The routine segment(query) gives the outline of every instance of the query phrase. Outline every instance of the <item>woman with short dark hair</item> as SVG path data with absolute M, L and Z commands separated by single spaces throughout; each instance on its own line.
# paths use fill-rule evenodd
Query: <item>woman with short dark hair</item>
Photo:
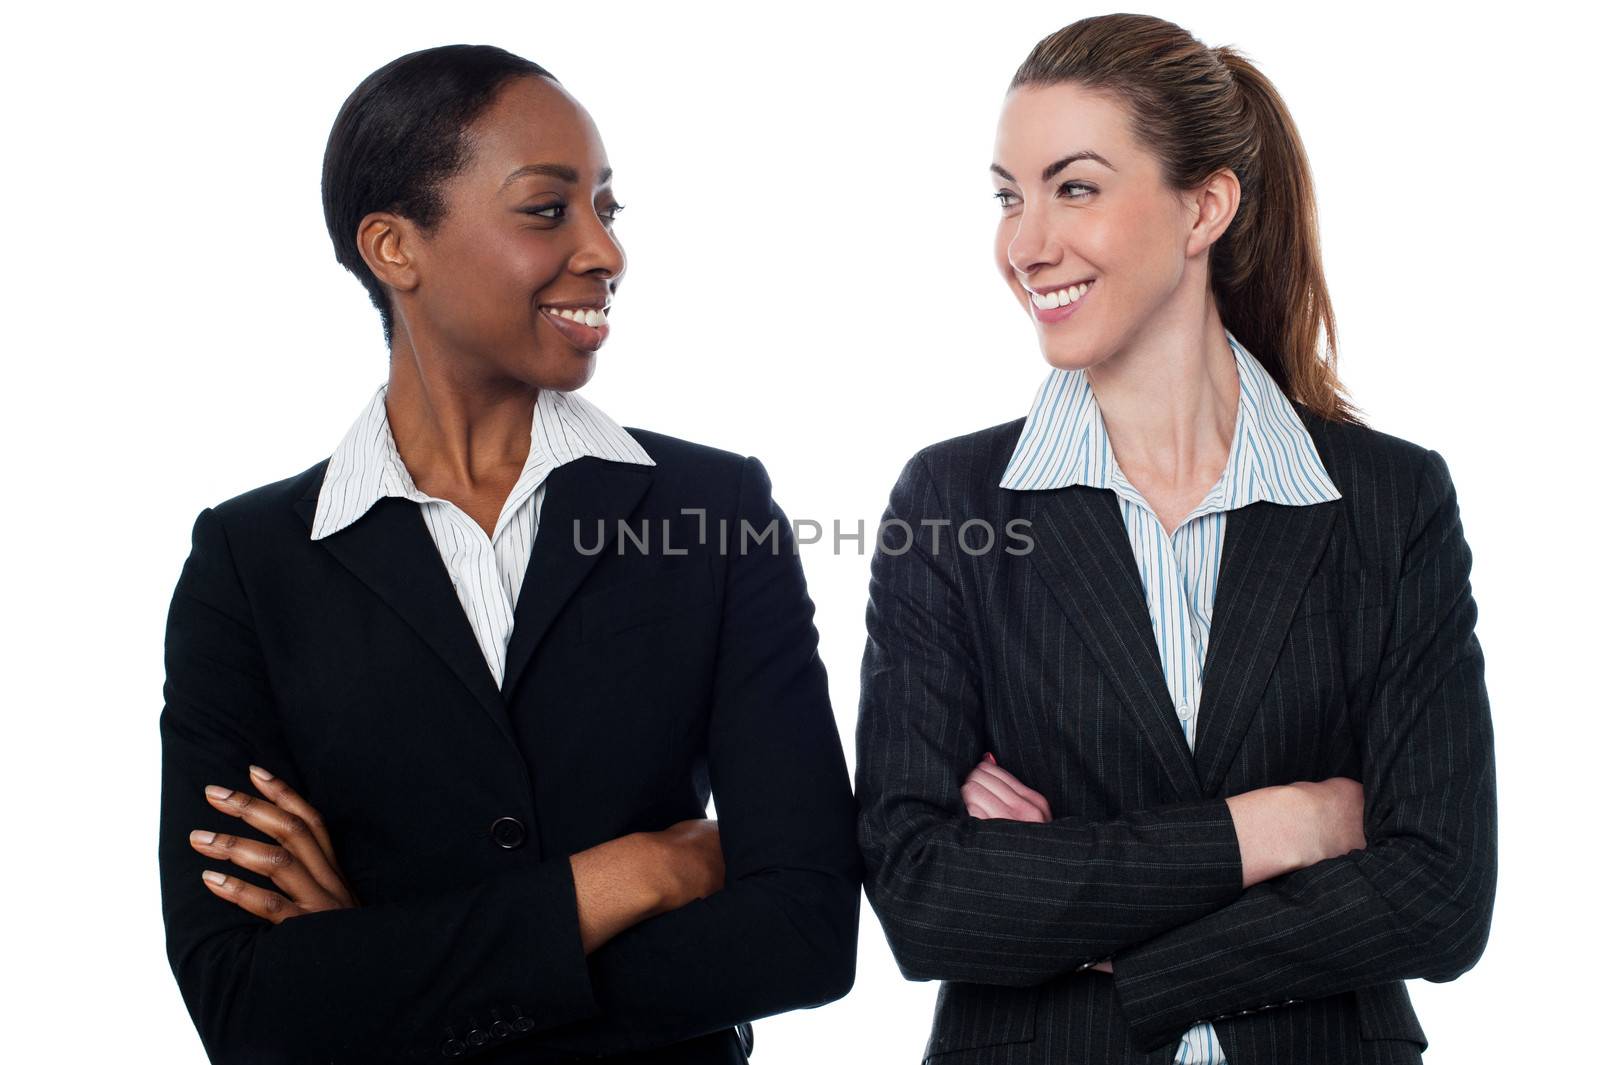
M 390 352 L 388 375 L 328 460 L 201 511 L 168 617 L 159 859 L 169 962 L 214 1062 L 395 1062 L 481 1055 L 488 1061 L 745 1062 L 756 1018 L 841 997 L 853 983 L 859 888 L 853 802 L 793 533 L 759 460 L 617 423 L 575 393 L 592 376 L 624 267 L 610 165 L 591 117 L 544 68 L 495 47 L 459 45 L 410 53 L 371 74 L 344 103 L 330 135 L 323 173 L 324 210 L 339 261 L 359 277 L 380 312 Z

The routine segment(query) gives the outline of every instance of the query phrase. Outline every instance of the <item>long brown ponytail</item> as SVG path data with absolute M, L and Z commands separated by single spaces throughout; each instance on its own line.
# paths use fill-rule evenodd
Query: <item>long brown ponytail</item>
M 1235 217 L 1211 250 L 1212 290 L 1225 326 L 1261 361 L 1287 396 L 1325 419 L 1363 423 L 1336 376 L 1337 344 L 1334 316 L 1323 271 L 1312 178 L 1305 148 L 1285 104 L 1268 79 L 1243 55 L 1231 47 L 1207 48 L 1181 27 L 1154 16 L 1120 13 L 1080 19 L 1039 41 L 1014 75 L 1009 89 L 1069 82 L 1115 95 L 1128 107 L 1133 135 L 1160 160 L 1167 184 L 1180 189 L 1194 188 L 1225 167 L 1239 176 L 1242 197 Z M 1319 329 L 1327 334 L 1327 358 L 1318 351 Z

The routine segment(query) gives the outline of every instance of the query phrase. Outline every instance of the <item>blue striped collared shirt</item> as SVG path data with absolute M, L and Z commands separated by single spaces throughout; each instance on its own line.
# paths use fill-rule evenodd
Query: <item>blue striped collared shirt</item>
M 521 474 L 505 500 L 492 536 L 453 502 L 428 495 L 417 488 L 394 442 L 386 414 L 387 383 L 380 386 L 329 460 L 310 533 L 313 541 L 334 534 L 363 516 L 378 499 L 393 495 L 418 502 L 425 524 L 441 556 L 497 686 L 502 684 L 506 651 L 513 626 L 515 608 L 538 527 L 548 475 L 559 466 L 586 455 L 653 466 L 655 462 L 631 436 L 592 403 L 571 392 L 540 389 L 531 419 L 529 451 Z
M 1085 370 L 1053 369 L 1039 390 L 999 486 L 1019 490 L 1053 489 L 1081 484 L 1115 491 L 1142 581 L 1165 679 L 1192 753 L 1195 743 L 1205 658 L 1228 512 L 1262 499 L 1291 506 L 1340 499 L 1302 422 L 1268 371 L 1229 331 L 1224 331 L 1235 358 L 1240 389 L 1236 420 L 1227 463 L 1217 483 L 1169 537 L 1153 510 L 1119 468 Z M 1200 1021 L 1183 1034 L 1174 1065 L 1224 1065 L 1225 1059 L 1211 1023 Z

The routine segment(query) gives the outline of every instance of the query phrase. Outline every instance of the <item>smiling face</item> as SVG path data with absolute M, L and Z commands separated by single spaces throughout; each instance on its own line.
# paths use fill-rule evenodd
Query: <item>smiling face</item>
M 392 285 L 399 331 L 404 330 L 414 350 L 452 362 L 446 373 L 480 379 L 502 378 L 563 391 L 579 388 L 593 375 L 595 353 L 609 332 L 604 313 L 626 267 L 625 253 L 611 230 L 618 205 L 610 186 L 611 172 L 599 134 L 587 112 L 560 86 L 541 77 L 521 77 L 506 83 L 466 134 L 470 162 L 441 186 L 445 217 L 432 233 L 423 234 L 406 219 L 384 214 L 396 231 L 403 265 L 378 275 Z M 380 259 L 386 254 L 381 238 L 373 249 Z
M 1025 86 L 1009 92 L 1001 111 L 991 172 L 1000 206 L 994 261 L 1021 307 L 1033 320 L 1043 354 L 1052 367 L 1082 369 L 1109 357 L 1183 304 L 1178 294 L 1205 288 L 1205 250 L 1213 236 L 1196 242 L 1194 201 L 1175 194 L 1163 181 L 1157 159 L 1134 140 L 1124 107 L 1113 98 L 1071 82 L 1044 86 Z

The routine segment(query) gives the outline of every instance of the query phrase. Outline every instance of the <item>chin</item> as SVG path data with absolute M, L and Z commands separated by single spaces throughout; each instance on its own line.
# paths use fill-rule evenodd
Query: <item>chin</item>
M 1085 345 L 1057 341 L 1053 343 L 1041 340 L 1041 352 L 1046 362 L 1054 368 L 1068 371 L 1084 369 L 1099 361 L 1094 352 Z
M 575 391 L 587 383 L 593 376 L 597 359 L 600 353 L 596 351 L 591 353 L 578 352 L 570 357 L 560 370 L 546 386 L 561 391 Z

